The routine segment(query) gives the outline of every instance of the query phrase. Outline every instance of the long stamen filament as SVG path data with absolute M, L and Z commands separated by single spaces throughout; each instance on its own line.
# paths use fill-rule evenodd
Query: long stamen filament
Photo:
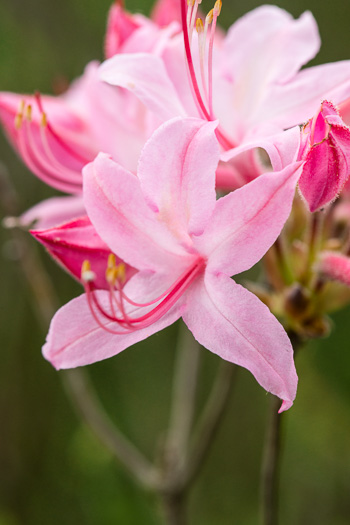
M 216 28 L 217 19 L 221 11 L 222 4 L 221 0 L 216 0 L 214 8 L 212 12 L 212 20 L 210 33 L 208 53 L 208 86 L 209 96 L 208 94 L 209 102 L 209 113 L 211 118 L 214 119 L 213 107 L 212 84 L 213 84 L 212 80 L 213 60 L 213 47 L 214 39 Z
M 90 265 L 82 274 L 82 278 L 87 296 L 89 307 L 93 316 L 99 325 L 101 327 L 112 333 L 119 334 L 125 334 L 149 326 L 166 314 L 193 281 L 204 266 L 204 260 L 200 258 L 189 268 L 163 293 L 155 299 L 147 303 L 137 303 L 128 298 L 122 289 L 122 284 L 120 280 L 113 282 L 111 277 L 109 281 L 109 312 L 101 303 L 97 295 L 91 275 Z M 153 306 L 151 309 L 140 315 L 132 317 L 125 309 L 124 301 L 136 307 L 136 311 Z M 109 322 L 115 323 L 124 330 L 121 332 L 111 329 L 101 321 L 103 317 Z M 112 274 L 107 272 L 112 268 L 107 268 L 106 276 Z
M 205 24 L 202 39 L 205 46 L 207 38 L 208 28 L 210 24 L 214 23 L 211 28 L 209 40 L 208 59 L 208 90 L 206 86 L 205 74 L 201 72 L 204 95 L 208 100 L 209 111 L 204 102 L 199 88 L 194 66 L 191 50 L 191 42 L 190 33 L 193 11 L 195 3 L 194 0 L 190 0 L 188 4 L 188 10 L 186 4 L 186 0 L 181 0 L 181 14 L 184 42 L 185 52 L 189 75 L 191 88 L 193 93 L 193 97 L 199 113 L 202 118 L 211 121 L 215 119 L 212 101 L 212 66 L 213 44 L 217 18 L 220 13 L 222 3 L 221 0 L 217 0 L 213 8 L 208 14 L 205 20 Z M 234 148 L 235 145 L 222 129 L 219 124 L 215 131 L 218 140 L 224 149 L 227 150 Z M 208 91 L 208 97 L 205 95 Z M 200 47 L 203 44 L 199 43 Z
M 92 158 L 82 157 L 79 153 L 75 151 L 55 132 L 47 118 L 47 114 L 43 111 L 43 107 L 40 95 L 36 93 L 35 100 L 38 108 L 41 114 L 41 121 L 39 124 L 32 119 L 33 108 L 31 104 L 26 104 L 25 100 L 21 101 L 19 109 L 15 117 L 15 126 L 18 138 L 17 145 L 20 152 L 28 166 L 33 171 L 45 182 L 63 191 L 71 193 L 81 193 L 81 178 L 80 169 L 74 170 L 62 163 L 57 153 L 54 152 L 54 142 L 67 153 L 70 158 L 82 166 L 89 162 Z

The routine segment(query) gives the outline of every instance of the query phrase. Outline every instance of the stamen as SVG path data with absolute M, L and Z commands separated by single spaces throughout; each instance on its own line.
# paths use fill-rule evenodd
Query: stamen
M 209 101 L 209 113 L 211 118 L 214 118 L 213 106 L 212 87 L 213 54 L 213 46 L 217 19 L 221 11 L 222 5 L 222 0 L 216 0 L 213 10 L 212 15 L 212 20 L 209 40 L 208 57 L 208 89 L 209 93 L 208 97 Z
M 15 125 L 16 130 L 18 130 L 21 128 L 23 120 L 23 115 L 25 107 L 25 100 L 22 99 L 20 103 L 18 111 L 15 117 L 14 125 Z
M 26 124 L 23 130 L 19 130 L 18 139 L 19 148 L 24 158 L 28 164 L 31 170 L 35 172 L 42 180 L 50 185 L 55 184 L 55 186 L 63 191 L 76 192 L 80 190 L 81 186 L 81 178 L 79 173 L 70 170 L 56 160 L 46 142 L 44 133 L 41 133 L 41 143 L 44 151 L 40 150 L 32 131 L 32 126 L 34 125 L 31 121 L 26 119 Z M 43 131 L 45 128 L 41 128 Z M 26 133 L 26 139 L 24 136 Z
M 198 85 L 194 68 L 190 45 L 188 25 L 185 21 L 187 20 L 186 5 L 186 0 L 181 0 L 181 5 L 182 23 L 184 39 L 185 50 L 186 56 L 189 72 L 191 85 L 193 86 L 194 94 L 194 98 L 198 106 L 200 113 L 205 119 L 210 120 L 210 116 L 206 108 L 202 99 Z
M 88 283 L 92 282 L 96 279 L 96 275 L 91 269 L 91 265 L 89 260 L 84 260 L 81 271 L 81 278 L 83 282 Z
M 191 18 L 188 30 L 189 34 L 189 38 L 190 42 L 192 41 L 192 37 L 194 28 L 196 22 L 196 18 L 198 10 L 198 7 L 202 0 L 195 0 L 195 2 L 192 11 Z
M 70 193 L 80 193 L 82 184 L 81 177 L 81 168 L 93 158 L 93 153 L 91 156 L 83 157 L 68 145 L 53 129 L 43 108 L 42 102 L 40 94 L 35 94 L 35 100 L 41 116 L 40 121 L 33 119 L 33 106 L 22 100 L 15 118 L 15 127 L 17 131 L 17 145 L 20 152 L 29 168 L 41 178 L 45 182 L 53 186 L 62 191 Z M 71 160 L 78 165 L 76 169 L 71 169 L 61 161 L 60 147 L 65 151 L 63 158 L 67 155 L 67 162 Z M 56 152 L 56 147 L 60 149 Z
M 204 66 L 205 54 L 206 36 L 204 32 L 204 28 L 202 20 L 198 17 L 196 23 L 196 28 L 198 35 L 199 58 L 200 62 L 200 70 L 202 85 L 203 90 L 206 101 L 208 101 L 208 95 L 206 83 L 205 70 Z
M 26 113 L 25 117 L 28 122 L 31 122 L 32 118 L 32 106 L 29 104 L 26 109 Z
M 117 266 L 115 256 L 110 255 L 108 260 L 106 272 L 106 278 L 109 284 L 109 307 L 107 310 L 100 302 L 93 281 L 95 276 L 91 269 L 89 262 L 85 261 L 82 268 L 82 279 L 88 299 L 88 303 L 93 316 L 98 324 L 109 332 L 117 334 L 124 334 L 147 327 L 159 319 L 166 314 L 197 276 L 204 266 L 204 260 L 199 258 L 184 272 L 168 290 L 152 301 L 143 304 L 137 303 L 128 298 L 122 289 L 125 271 L 125 265 L 122 263 Z M 120 332 L 112 330 L 101 322 L 101 318 L 107 319 L 107 321 L 116 323 L 124 330 Z M 131 312 L 127 313 L 125 308 L 124 301 L 134 307 Z M 131 316 L 130 313 L 140 312 L 141 315 Z M 141 313 L 143 309 L 147 309 L 145 313 Z
M 184 44 L 190 84 L 193 94 L 194 101 L 197 107 L 200 117 L 210 121 L 215 120 L 212 101 L 212 67 L 213 43 L 217 17 L 219 16 L 222 4 L 221 0 L 217 0 L 213 8 L 206 17 L 204 26 L 203 37 L 199 33 L 199 39 L 203 38 L 204 46 L 206 42 L 208 27 L 212 23 L 209 40 L 208 59 L 208 90 L 204 72 L 202 74 L 202 65 L 200 65 L 204 95 L 208 100 L 209 111 L 204 102 L 198 85 L 191 52 L 191 22 L 193 14 L 192 12 L 195 4 L 190 0 L 188 10 L 186 4 L 186 0 L 181 0 L 181 14 L 184 42 Z M 222 147 L 226 150 L 232 149 L 235 145 L 231 139 L 225 134 L 220 125 L 214 130 L 218 140 Z M 200 50 L 200 56 L 204 54 Z M 205 95 L 208 91 L 208 97 Z M 203 45 L 199 42 L 199 46 Z M 203 61 L 206 59 L 203 56 Z

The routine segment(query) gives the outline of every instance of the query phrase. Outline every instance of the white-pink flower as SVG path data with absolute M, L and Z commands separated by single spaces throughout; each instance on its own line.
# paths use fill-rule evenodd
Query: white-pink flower
M 101 78 L 110 84 L 128 89 L 162 120 L 179 115 L 190 115 L 208 120 L 219 119 L 217 135 L 224 151 L 269 137 L 308 120 L 318 109 L 322 100 L 326 99 L 338 104 L 350 96 L 350 60 L 301 69 L 319 50 L 320 40 L 316 23 L 311 13 L 307 11 L 296 20 L 287 12 L 275 6 L 262 6 L 245 15 L 231 26 L 225 37 L 215 38 L 208 19 L 216 20 L 216 15 L 207 17 L 204 24 L 198 23 L 199 34 L 195 29 L 196 11 L 199 2 L 195 0 L 187 10 L 187 23 L 183 25 L 184 34 L 175 35 L 166 45 L 161 56 L 140 52 L 127 55 L 117 55 L 103 63 L 100 69 Z M 218 172 L 217 185 L 226 189 L 241 186 L 265 170 L 250 150 L 238 159 L 231 160 L 230 165 Z M 183 38 L 185 42 L 187 64 L 183 57 Z M 216 13 L 220 8 L 217 1 Z
M 90 219 L 98 234 L 111 251 L 139 271 L 121 289 L 117 284 L 108 291 L 95 289 L 90 270 L 84 279 L 87 293 L 75 299 L 62 308 L 53 319 L 43 352 L 56 368 L 69 368 L 87 364 L 116 355 L 124 349 L 169 325 L 181 317 L 200 343 L 223 358 L 247 368 L 264 388 L 284 400 L 282 410 L 289 408 L 295 396 L 297 383 L 292 347 L 285 331 L 268 309 L 256 297 L 231 279 L 231 275 L 247 270 L 261 258 L 278 236 L 290 212 L 301 163 L 294 163 L 281 171 L 263 175 L 244 187 L 216 201 L 215 190 L 215 172 L 219 158 L 219 149 L 215 134 L 215 124 L 195 119 L 175 119 L 162 125 L 144 146 L 136 177 L 102 153 L 84 171 L 84 201 Z

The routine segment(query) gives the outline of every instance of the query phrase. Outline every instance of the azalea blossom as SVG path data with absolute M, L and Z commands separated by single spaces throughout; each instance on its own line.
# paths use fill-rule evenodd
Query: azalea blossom
M 245 15 L 231 26 L 225 37 L 214 38 L 216 21 L 220 12 L 220 2 L 216 3 L 214 8 L 204 20 L 197 17 L 198 2 L 190 2 L 186 11 L 185 0 L 181 0 L 183 11 L 183 35 L 175 35 L 168 43 L 161 57 L 153 54 L 137 53 L 129 55 L 117 55 L 106 61 L 100 68 L 101 79 L 113 85 L 123 87 L 133 93 L 155 114 L 164 120 L 164 112 L 167 116 L 186 115 L 198 116 L 206 120 L 219 119 L 217 136 L 224 151 L 255 141 L 263 140 L 284 130 L 305 122 L 316 112 L 322 100 L 326 98 L 336 105 L 350 96 L 350 61 L 344 61 L 300 70 L 319 50 L 320 40 L 316 23 L 310 12 L 306 12 L 296 21 L 285 11 L 274 6 L 262 6 Z M 253 151 L 249 150 L 241 157 L 220 168 L 218 175 L 218 187 L 232 188 L 240 186 L 266 170 Z M 178 65 L 178 48 L 183 46 L 182 38 L 185 42 L 187 68 L 184 60 Z
M 167 326 L 181 317 L 200 343 L 223 358 L 247 368 L 264 388 L 283 399 L 283 409 L 290 407 L 295 395 L 297 379 L 293 362 L 293 351 L 286 333 L 273 315 L 255 296 L 229 278 L 249 268 L 259 260 L 275 240 L 290 212 L 296 184 L 300 173 L 300 163 L 296 163 L 279 172 L 263 175 L 248 185 L 216 201 L 215 194 L 215 172 L 219 158 L 218 144 L 215 135 L 215 123 L 206 123 L 197 119 L 176 119 L 161 126 L 146 144 L 142 152 L 136 177 L 104 154 L 99 154 L 95 161 L 84 169 L 84 201 L 90 219 L 98 234 L 110 249 L 138 271 L 122 288 L 118 285 L 108 291 L 96 290 L 91 274 L 94 270 L 93 264 L 86 263 L 81 274 L 87 292 L 61 308 L 53 319 L 43 352 L 56 368 L 76 367 L 110 357 Z
M 61 199 L 62 222 L 74 217 L 78 217 L 85 212 L 80 197 L 82 190 L 82 168 L 94 159 L 99 151 L 107 152 L 117 161 L 130 170 L 136 172 L 137 161 L 144 143 L 161 121 L 158 117 L 147 110 L 143 104 L 126 90 L 113 88 L 100 80 L 98 72 L 98 61 L 87 64 L 83 75 L 72 83 L 67 92 L 59 96 L 18 94 L 6 92 L 0 92 L 0 121 L 9 140 L 21 158 L 30 170 L 47 184 L 59 190 L 76 196 L 75 200 Z M 162 0 L 155 7 L 153 21 L 141 15 L 132 15 L 126 12 L 120 4 L 115 3 L 110 11 L 105 40 L 105 50 L 107 58 L 117 52 L 126 54 L 140 51 L 161 54 L 164 47 L 173 34 L 180 31 L 179 21 L 170 20 L 167 25 L 165 12 L 169 7 L 169 16 L 175 16 L 175 7 L 172 0 Z M 47 223 L 54 224 L 57 214 L 57 197 L 54 202 L 49 201 L 38 208 L 31 210 L 17 221 L 27 226 L 33 219 L 37 221 L 40 228 L 45 228 Z M 76 214 L 69 215 L 75 208 L 80 212 Z M 181 12 L 178 5 L 178 19 Z

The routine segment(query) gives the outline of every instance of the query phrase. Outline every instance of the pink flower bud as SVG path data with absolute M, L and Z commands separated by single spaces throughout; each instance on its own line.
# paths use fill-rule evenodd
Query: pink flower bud
M 348 178 L 350 173 L 349 163 L 350 159 L 350 130 L 345 124 L 339 115 L 337 110 L 329 101 L 323 101 L 318 112 L 304 127 L 302 131 L 302 144 L 300 149 L 299 158 L 306 161 L 299 182 L 299 188 L 311 212 L 316 211 L 336 199 Z

